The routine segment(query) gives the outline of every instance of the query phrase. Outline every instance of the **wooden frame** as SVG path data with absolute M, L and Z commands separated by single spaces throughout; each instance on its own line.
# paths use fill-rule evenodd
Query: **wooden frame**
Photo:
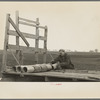
M 12 19 L 11 20 L 10 14 L 7 14 L 6 21 L 5 37 L 4 47 L 3 58 L 3 62 L 2 71 L 5 71 L 6 69 L 7 63 L 6 65 L 7 59 L 7 50 L 9 49 L 16 50 L 16 57 L 20 64 L 23 64 L 23 51 L 30 52 L 36 53 L 35 54 L 35 63 L 38 63 L 38 53 L 42 53 L 44 56 L 44 63 L 46 63 L 47 46 L 47 26 L 40 26 L 39 23 L 40 25 L 39 20 L 39 18 L 36 19 L 36 21 L 34 21 L 27 19 L 19 17 L 19 13 L 20 12 L 16 11 L 16 25 Z M 19 29 L 19 24 L 22 24 L 34 27 L 36 28 L 36 34 L 34 35 L 29 33 L 21 32 Z M 9 43 L 9 35 L 17 37 L 16 38 L 16 45 L 7 44 Z M 26 38 L 35 39 L 35 47 L 30 47 L 30 46 Z M 24 41 L 27 46 L 20 46 L 19 43 L 19 37 L 21 37 L 23 41 Z M 44 48 L 40 49 L 42 48 L 39 48 L 39 40 L 43 40 L 44 42 Z M 44 36 L 39 36 L 39 28 L 45 29 L 44 30 Z M 14 30 L 10 30 L 10 24 L 14 27 L 15 31 Z

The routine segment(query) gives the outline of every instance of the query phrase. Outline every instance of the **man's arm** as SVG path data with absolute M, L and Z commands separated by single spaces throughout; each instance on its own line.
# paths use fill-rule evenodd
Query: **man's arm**
M 53 64 L 59 62 L 59 56 L 52 61 L 50 62 Z
M 69 65 L 71 61 L 69 56 L 67 55 L 65 62 L 61 62 L 60 65 L 61 66 L 65 66 Z

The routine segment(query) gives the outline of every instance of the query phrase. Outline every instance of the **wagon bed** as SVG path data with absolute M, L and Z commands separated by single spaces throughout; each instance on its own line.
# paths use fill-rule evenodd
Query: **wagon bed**
M 81 82 L 79 81 L 100 81 L 100 71 L 95 71 L 79 70 L 69 70 L 65 69 L 67 70 L 53 70 L 46 72 L 29 73 L 23 73 L 11 71 L 3 72 L 2 81 L 21 81 L 26 82 L 30 81 L 43 82 L 50 82 L 54 81 L 52 82 L 58 82 L 56 81 L 61 82 L 67 82 L 65 81 L 70 82 L 74 81 L 73 82 L 77 81 Z

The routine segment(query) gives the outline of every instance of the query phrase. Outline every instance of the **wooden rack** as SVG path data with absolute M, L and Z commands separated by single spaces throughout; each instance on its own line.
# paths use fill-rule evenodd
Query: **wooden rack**
M 2 66 L 3 64 L 2 68 L 3 70 L 1 71 L 5 71 L 6 70 L 7 62 L 6 64 L 7 60 L 7 50 L 11 49 L 16 51 L 16 57 L 20 64 L 23 64 L 23 51 L 30 52 L 34 53 L 35 55 L 35 63 L 38 63 L 38 53 L 42 53 L 44 56 L 43 55 L 43 59 L 44 57 L 43 62 L 46 63 L 47 46 L 47 30 L 48 32 L 47 26 L 40 26 L 39 19 L 40 18 L 36 18 L 36 21 L 34 21 L 27 19 L 19 17 L 19 13 L 20 12 L 16 11 L 16 23 L 14 23 L 14 22 L 10 16 L 10 14 L 7 14 L 6 19 L 5 35 L 4 47 L 3 58 L 3 62 Z M 35 27 L 36 32 L 35 35 L 33 34 L 22 32 L 19 29 L 20 24 L 25 25 L 32 27 Z M 13 45 L 9 44 L 9 35 L 17 37 L 16 38 L 16 45 Z M 27 40 L 27 38 L 34 39 L 35 39 L 35 47 L 30 47 L 30 45 Z M 21 38 L 24 42 L 27 45 L 25 46 L 20 46 L 19 44 L 20 40 L 19 42 L 19 37 L 21 37 Z M 43 48 L 39 48 L 39 40 L 43 40 L 44 42 L 44 46 Z M 44 36 L 40 36 L 39 33 L 39 28 L 45 29 L 44 30 Z M 10 24 L 12 25 L 15 30 L 14 32 L 14 30 L 10 30 Z

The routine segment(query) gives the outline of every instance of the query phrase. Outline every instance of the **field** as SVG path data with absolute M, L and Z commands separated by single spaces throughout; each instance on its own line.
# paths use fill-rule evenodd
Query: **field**
M 69 52 L 71 53 L 67 53 L 70 55 L 71 59 L 72 62 L 77 70 L 81 69 L 82 70 L 100 70 L 100 53 L 96 53 L 82 52 Z M 27 65 L 30 64 L 34 64 L 35 62 L 34 58 L 34 54 L 30 53 L 25 54 L 27 53 L 24 54 L 24 59 L 23 63 Z M 7 65 L 9 66 L 13 66 L 17 64 L 15 60 L 11 54 L 11 53 L 8 52 Z M 2 62 L 2 52 L 4 51 L 0 51 L 0 68 L 1 70 Z M 39 63 L 42 63 L 43 61 L 43 57 L 40 53 L 39 55 Z M 47 56 L 47 62 L 48 64 L 51 60 L 51 58 L 49 54 Z M 51 55 L 55 58 L 57 55 L 58 54 L 53 54 Z

